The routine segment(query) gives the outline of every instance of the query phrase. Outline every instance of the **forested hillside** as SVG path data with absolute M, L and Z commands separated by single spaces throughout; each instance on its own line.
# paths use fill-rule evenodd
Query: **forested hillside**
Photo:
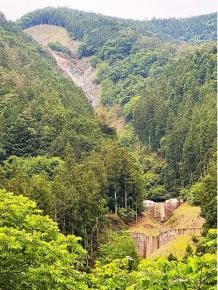
M 206 44 L 199 46 L 191 46 L 184 44 L 178 46 L 166 44 L 156 41 L 151 44 L 146 38 L 141 49 L 137 44 L 132 36 L 123 36 L 105 43 L 99 53 L 92 58 L 92 62 L 97 70 L 96 82 L 102 83 L 101 101 L 111 112 L 116 106 L 120 107 L 119 114 L 125 117 L 126 123 L 126 129 L 120 134 L 119 143 L 134 150 L 136 142 L 140 142 L 141 150 L 141 162 L 144 166 L 146 183 L 152 184 L 151 191 L 147 185 L 147 197 L 155 199 L 170 196 L 178 196 L 181 189 L 190 187 L 207 173 L 207 167 L 216 150 L 216 97 L 217 51 L 215 43 Z M 146 158 L 142 156 L 153 152 L 159 156 L 159 164 L 161 168 L 159 172 L 155 169 L 150 170 L 149 166 L 153 168 L 151 158 Z
M 95 117 L 93 109 L 81 89 L 62 76 L 58 70 L 51 56 L 29 37 L 24 34 L 20 28 L 13 23 L 8 23 L 2 14 L 0 35 L 1 39 L 1 113 L 0 117 L 1 127 L 0 135 L 1 153 L 1 163 L 0 168 L 1 176 L 0 187 L 13 192 L 18 195 L 22 194 L 35 200 L 40 208 L 57 222 L 61 231 L 66 234 L 73 233 L 83 238 L 83 245 L 90 251 L 97 247 L 96 233 L 99 233 L 104 225 L 105 215 L 109 209 L 117 212 L 118 207 L 124 208 L 133 219 L 142 212 L 142 181 L 136 160 L 129 154 L 125 148 L 120 148 L 116 143 L 116 133 L 114 128 L 110 128 L 101 118 Z
M 150 21 L 137 21 L 120 19 L 64 8 L 48 8 L 28 13 L 15 23 L 7 21 L 0 12 L 0 246 L 0 289 L 158 289 L 216 289 L 216 229 L 217 225 L 216 114 L 217 80 L 216 14 L 212 14 L 185 19 L 154 19 Z M 205 218 L 203 237 L 191 236 L 195 251 L 188 245 L 183 256 L 178 260 L 172 253 L 166 258 L 141 260 L 135 249 L 136 244 L 126 231 L 129 223 L 138 221 L 144 209 L 142 200 L 163 201 L 173 197 L 182 198 L 191 205 L 200 206 L 201 216 Z M 91 63 L 97 74 L 94 83 L 101 85 L 101 105 L 97 115 L 82 90 L 63 75 L 51 54 L 51 50 L 56 51 L 76 62 L 85 56 L 92 56 Z M 82 40 L 77 52 L 74 56 L 70 49 L 57 42 L 41 46 L 21 30 L 38 24 L 46 24 L 65 27 L 72 40 Z M 111 116 L 125 121 L 125 129 L 118 131 L 109 125 Z
M 153 19 L 150 21 L 142 21 L 128 20 L 105 16 L 99 14 L 91 13 L 65 8 L 55 8 L 49 7 L 44 9 L 40 9 L 27 14 L 22 17 L 16 22 L 24 29 L 39 24 L 50 24 L 65 27 L 72 38 L 83 40 L 82 44 L 79 51 L 80 57 L 85 56 L 92 55 L 100 50 L 104 43 L 121 35 L 130 31 L 137 32 L 145 36 L 156 37 L 164 42 L 179 43 L 183 41 L 193 44 L 199 44 L 208 41 L 216 41 L 217 37 L 216 28 L 216 13 L 208 15 L 201 16 L 184 19 Z

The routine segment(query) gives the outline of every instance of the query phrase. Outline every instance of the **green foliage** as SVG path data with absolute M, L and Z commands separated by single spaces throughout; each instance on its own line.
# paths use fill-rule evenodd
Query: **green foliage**
M 167 256 L 167 260 L 170 262 L 175 261 L 177 261 L 177 257 L 175 257 L 171 252 L 168 257 Z
M 144 186 L 145 192 L 144 199 L 147 199 L 155 201 L 165 200 L 171 198 L 169 197 L 173 197 L 166 189 L 165 185 L 164 184 L 164 180 L 165 176 L 164 175 L 166 166 L 165 161 L 161 159 L 158 155 L 154 154 L 145 157 L 143 149 L 139 158 L 140 161 L 143 169 L 145 173 L 143 176 Z
M 79 58 L 83 57 L 87 57 L 93 55 L 95 51 L 94 46 L 92 45 L 88 45 L 88 43 L 86 42 L 82 42 L 79 47 L 78 50 L 78 52 L 77 53 Z
M 0 120 L 0 140 L 2 149 L 1 153 L 1 169 L 0 186 L 18 195 L 22 194 L 34 200 L 44 215 L 48 214 L 57 222 L 62 232 L 67 234 L 74 233 L 82 237 L 82 243 L 89 252 L 90 260 L 94 259 L 98 245 L 98 235 L 104 225 L 105 214 L 109 208 L 114 210 L 114 201 L 111 195 L 114 190 L 114 182 L 120 186 L 117 187 L 118 205 L 136 210 L 139 215 L 142 210 L 141 180 L 137 171 L 127 152 L 116 146 L 120 156 L 120 160 L 123 164 L 115 181 L 111 176 L 116 175 L 116 169 L 112 168 L 108 171 L 106 167 L 110 154 L 113 154 L 111 139 L 116 139 L 116 131 L 107 125 L 105 120 L 97 117 L 92 121 L 93 110 L 81 90 L 68 80 L 60 76 L 51 58 L 31 39 L 20 30 L 14 31 L 16 24 L 5 22 L 8 32 L 2 28 L 0 32 L 0 40 L 4 41 L 3 49 L 15 58 L 8 57 L 7 69 L 0 62 L 0 105 L 1 109 Z M 108 144 L 106 149 L 101 145 L 103 141 Z M 122 185 L 125 184 L 126 192 Z
M 123 208 L 119 208 L 118 212 L 120 217 L 124 220 L 124 222 L 128 224 L 128 223 L 133 222 L 136 218 L 137 216 L 137 212 L 132 209 L 130 207 L 127 209 Z
M 18 117 L 16 121 L 16 122 L 10 124 L 11 126 L 7 128 L 4 129 L 6 129 L 3 136 L 3 143 L 4 149 L 5 149 L 8 156 L 12 155 L 21 156 L 29 156 L 34 155 L 36 154 L 37 144 L 36 133 L 33 128 L 28 127 L 25 121 L 25 120 L 22 119 Z
M 140 98 L 140 96 L 136 96 L 132 98 L 131 99 L 129 102 L 124 105 L 123 112 L 125 116 L 125 117 L 127 120 L 131 120 L 133 116 L 133 114 L 134 108 L 137 102 Z
M 129 260 L 130 259 L 126 258 L 121 260 L 117 259 L 112 262 L 105 265 L 101 265 L 100 263 L 96 263 L 96 266 L 97 280 L 95 283 L 95 287 L 98 289 L 106 290 L 110 290 L 117 289 L 115 290 L 122 289 L 126 289 L 126 288 L 129 284 L 131 280 L 131 279 L 128 275 Z
M 0 63 L 0 102 L 1 114 L 0 118 L 1 126 L 0 134 L 1 152 L 1 160 L 6 157 L 13 155 L 23 157 L 27 157 L 48 154 L 60 157 L 68 141 L 74 144 L 77 140 L 77 145 L 74 145 L 79 157 L 84 148 L 88 150 L 96 146 L 98 142 L 96 140 L 103 137 L 99 132 L 99 128 L 90 121 L 93 116 L 93 109 L 86 98 L 81 89 L 68 80 L 60 75 L 51 56 L 25 34 L 13 23 L 7 23 L 6 27 L 2 28 L 0 32 L 0 44 L 2 41 L 4 51 L 10 57 L 3 59 Z M 7 65 L 3 62 L 7 59 Z
M 210 230 L 206 239 L 202 241 L 197 250 L 198 256 L 194 255 L 187 258 L 185 262 L 166 259 L 150 260 L 143 260 L 136 270 L 139 258 L 135 251 L 135 243 L 125 231 L 121 234 L 111 233 L 110 238 L 110 242 L 100 247 L 100 258 L 101 263 L 98 262 L 95 269 L 96 277 L 80 273 L 78 270 L 81 266 L 81 260 L 86 252 L 82 248 L 78 243 L 78 238 L 71 236 L 66 237 L 59 233 L 56 224 L 47 217 L 42 217 L 37 209 L 35 204 L 26 198 L 1 191 L 0 195 L 1 203 L 0 226 L 1 236 L 1 254 L 2 262 L 0 284 L 2 288 L 9 289 L 12 287 L 15 289 L 53 289 L 51 288 L 64 289 L 72 288 L 79 289 L 87 289 L 91 287 L 95 289 L 144 289 L 161 287 L 161 289 L 208 289 L 215 289 L 216 285 L 216 255 L 213 253 L 216 248 L 216 230 Z
M 104 244 L 101 244 L 99 248 L 99 254 L 98 259 L 101 263 L 101 265 L 105 265 L 111 262 L 116 259 L 122 259 L 127 258 L 129 261 L 128 269 L 131 270 L 136 269 L 139 263 L 140 259 L 139 255 L 136 251 L 136 247 L 135 242 L 131 236 L 126 231 L 122 231 L 118 232 L 114 231 L 112 232 L 108 232 L 107 235 L 108 242 Z
M 191 246 L 189 245 L 187 245 L 183 259 L 185 262 L 187 259 L 187 258 L 193 255 L 193 250 Z
M 160 186 L 156 186 L 155 188 L 151 189 L 147 196 L 147 200 L 148 199 L 156 201 L 161 200 L 166 200 L 170 198 L 170 196 L 167 192 L 166 188 L 162 185 L 158 185 Z
M 98 277 L 97 284 L 100 289 L 127 289 L 129 290 L 136 289 L 200 289 L 204 290 L 209 289 L 216 289 L 216 255 L 207 253 L 201 257 L 194 256 L 188 258 L 187 262 L 179 261 L 169 261 L 166 259 L 160 258 L 157 260 L 142 260 L 138 267 L 137 271 L 128 272 L 128 259 L 121 260 L 117 259 L 110 263 L 102 266 L 98 264 L 96 270 Z
M 197 50 L 183 57 L 170 62 L 164 66 L 160 75 L 157 79 L 152 78 L 147 81 L 144 96 L 139 99 L 133 112 L 133 122 L 134 128 L 144 146 L 151 150 L 159 151 L 157 152 L 166 159 L 165 179 L 164 184 L 167 191 L 173 192 L 178 195 L 181 185 L 191 187 L 200 177 L 205 175 L 207 165 L 209 161 L 216 149 L 215 145 L 216 141 L 216 96 L 216 88 L 214 87 L 216 67 L 214 50 L 205 46 L 201 50 Z
M 64 8 L 47 7 L 47 8 L 34 11 L 27 14 L 22 17 L 16 22 L 24 29 L 39 24 L 47 24 L 65 27 L 73 39 L 83 39 L 82 48 L 82 56 L 93 53 L 100 50 L 103 45 L 108 41 L 113 45 L 109 45 L 113 49 L 114 42 L 116 43 L 116 38 L 125 32 L 127 35 L 131 31 L 136 31 L 141 33 L 133 49 L 156 47 L 161 47 L 160 39 L 165 42 L 179 43 L 184 42 L 188 42 L 192 44 L 200 44 L 206 41 L 216 41 L 216 13 L 184 19 L 153 19 L 150 21 L 136 21 L 130 19 L 126 20 L 113 17 L 105 16 L 98 14 Z M 122 42 L 125 41 L 125 36 L 123 40 L 119 39 L 121 54 L 117 52 L 116 60 L 119 54 L 120 54 L 122 59 L 123 47 Z M 129 44 L 131 47 L 131 36 L 126 36 L 129 40 Z
M 4 189 L 6 185 L 6 177 L 5 179 L 6 173 L 2 166 L 0 164 L 0 189 Z
M 122 137 L 120 144 L 132 146 L 135 133 L 143 146 L 149 151 L 155 151 L 167 160 L 164 170 L 164 182 L 160 182 L 153 192 L 156 198 L 163 196 L 168 197 L 168 192 L 172 196 L 178 196 L 182 187 L 192 188 L 201 176 L 205 176 L 207 165 L 215 150 L 216 135 L 216 48 L 213 43 L 196 47 L 192 47 L 184 43 L 201 44 L 208 40 L 213 41 L 215 34 L 215 14 L 207 15 L 185 19 L 153 20 L 144 22 L 116 19 L 109 17 L 62 8 L 46 8 L 26 15 L 18 21 L 24 27 L 41 23 L 60 25 L 64 27 L 77 38 L 83 40 L 79 50 L 79 57 L 95 54 L 92 60 L 93 66 L 97 68 L 97 77 L 95 82 L 102 84 L 101 102 L 109 107 L 119 103 L 127 122 L 131 122 L 134 128 L 133 134 L 126 138 Z M 164 41 L 170 41 L 176 43 L 176 39 L 180 41 L 180 46 L 172 45 Z M 59 147 L 55 153 L 58 156 L 65 146 Z M 189 198 L 198 203 L 194 196 L 192 191 Z M 82 140 L 81 148 L 87 147 L 86 141 Z M 58 139 L 53 143 L 55 147 L 62 142 Z M 70 134 L 63 134 L 61 140 L 65 139 Z M 77 143 L 81 143 L 81 138 L 76 138 Z M 68 137 L 68 142 L 73 143 L 75 139 L 71 142 Z M 181 27 L 188 29 L 182 31 Z
M 105 116 L 96 116 L 94 120 L 94 123 L 96 123 L 100 129 L 104 136 L 110 137 L 113 141 L 113 139 L 117 139 L 117 133 L 115 128 L 108 125 L 108 124 L 105 118 L 103 117 Z
M 194 235 L 192 236 L 192 240 L 194 243 L 198 243 L 199 241 L 199 239 Z
M 5 289 L 203 289 L 216 289 L 216 241 L 215 232 L 208 229 L 217 227 L 216 184 L 216 162 L 212 158 L 216 148 L 216 47 L 214 43 L 193 47 L 184 43 L 197 44 L 216 40 L 216 14 L 183 19 L 141 21 L 125 20 L 63 8 L 46 8 L 29 13 L 17 21 L 24 28 L 39 24 L 52 24 L 65 27 L 71 37 L 82 41 L 77 53 L 79 57 L 94 55 L 91 63 L 98 70 L 95 82 L 102 85 L 101 102 L 109 107 L 119 104 L 128 124 L 126 128 L 127 135 L 120 136 L 119 143 L 134 150 L 139 162 L 123 147 L 118 146 L 116 131 L 108 126 L 104 118 L 97 117 L 93 120 L 94 112 L 81 90 L 68 80 L 60 76 L 53 59 L 17 26 L 0 15 L 0 187 L 14 192 L 16 196 L 1 191 L 0 231 L 1 247 L 0 256 L 1 269 L 0 288 Z M 105 216 L 109 208 L 128 222 L 143 212 L 142 202 L 144 198 L 159 200 L 180 195 L 202 208 L 202 215 L 206 220 L 204 233 L 209 232 L 207 238 L 199 244 L 196 254 L 188 247 L 183 261 L 176 261 L 172 255 L 165 259 L 142 261 L 137 269 L 139 258 L 135 251 L 135 244 L 127 233 L 110 233 L 108 243 L 100 246 L 99 257 L 100 263 L 96 263 L 95 276 L 79 273 L 85 253 L 75 236 L 66 237 L 59 233 L 55 224 L 46 216 L 39 215 L 33 203 L 19 194 L 34 200 L 45 215 L 49 214 L 57 223 L 64 234 L 75 234 L 82 237 L 81 243 L 90 255 L 86 259 L 87 266 L 96 259 L 100 233 L 105 225 Z M 69 53 L 60 43 L 49 43 L 50 47 L 60 52 Z
M 88 289 L 85 283 L 85 277 L 78 270 L 81 266 L 82 259 L 86 253 L 78 243 L 79 239 L 74 236 L 63 236 L 58 230 L 56 223 L 52 222 L 48 217 L 41 216 L 41 211 L 36 209 L 36 204 L 27 198 L 20 196 L 15 196 L 11 193 L 7 193 L 4 191 L 0 191 L 0 231 L 1 249 L 0 253 L 1 265 L 1 270 L 0 287 L 4 289 L 69 289 L 73 288 L 80 289 Z
M 118 60 L 122 60 L 123 59 L 129 55 L 132 49 L 133 43 L 135 42 L 136 38 L 137 37 L 133 36 L 122 35 L 112 40 L 107 41 L 103 46 L 99 53 L 99 57 L 102 61 L 107 60 L 109 64 L 110 65 L 111 65 Z
M 202 193 L 203 187 L 203 183 L 201 182 L 197 182 L 197 183 L 193 185 L 187 193 L 188 195 L 188 202 L 193 205 L 198 206 L 200 205 L 200 200 L 199 200 Z
M 39 207 L 39 208 L 43 210 L 44 215 L 49 215 L 53 218 L 54 198 L 53 194 L 51 190 L 51 186 L 46 175 L 41 174 L 39 175 L 34 175 L 30 180 L 30 182 L 29 195 L 32 200 L 35 200 Z
M 36 204 L 22 196 L 15 196 L 11 193 L 0 191 L 0 205 L 1 209 L 0 214 L 1 250 L 0 255 L 1 261 L 1 273 L 0 284 L 3 289 L 52 289 L 140 289 L 157 288 L 166 289 L 215 289 L 216 285 L 216 256 L 215 252 L 217 244 L 216 240 L 217 238 L 216 230 L 210 230 L 206 239 L 203 240 L 197 249 L 197 256 L 187 257 L 186 261 L 175 261 L 175 259 L 142 260 L 138 267 L 139 258 L 135 250 L 135 243 L 126 232 L 115 233 L 115 232 L 109 234 L 109 243 L 101 245 L 99 259 L 101 261 L 96 263 L 95 276 L 85 274 L 78 271 L 82 266 L 82 262 L 86 253 L 78 243 L 79 238 L 72 235 L 65 237 L 58 230 L 56 223 L 52 222 L 47 216 L 43 217 L 40 211 L 36 209 Z
M 135 144 L 138 140 L 138 138 L 135 133 L 134 133 L 132 124 L 131 123 L 127 123 L 123 131 L 119 133 L 118 144 L 122 147 L 126 147 L 132 149 L 130 150 L 134 150 L 135 146 Z
M 108 189 L 109 203 L 109 208 L 113 210 L 117 213 L 118 207 L 128 209 L 128 206 L 136 212 L 136 216 L 141 214 L 143 210 L 142 203 L 143 198 L 142 183 L 142 179 L 139 170 L 134 168 L 133 158 L 128 154 L 127 148 L 120 148 L 116 143 L 112 143 L 110 148 L 105 148 L 107 151 L 105 160 L 106 172 L 109 184 Z
M 2 187 L 6 187 L 10 191 L 14 191 L 16 195 L 22 194 L 29 197 L 34 200 L 45 215 L 48 214 L 57 222 L 62 232 L 68 234 L 72 232 L 82 237 L 83 244 L 90 254 L 92 260 L 94 253 L 98 246 L 98 237 L 99 233 L 104 226 L 105 216 L 107 212 L 107 205 L 114 210 L 114 200 L 111 194 L 113 194 L 115 180 L 110 176 L 117 175 L 116 168 L 106 168 L 107 161 L 111 153 L 115 153 L 113 149 L 109 147 L 103 147 L 101 153 L 93 152 L 87 157 L 84 153 L 79 162 L 76 162 L 73 148 L 68 144 L 65 151 L 65 160 L 56 157 L 50 158 L 43 156 L 24 158 L 13 156 L 7 159 L 4 166 L 1 171 L 0 183 Z M 126 150 L 119 148 L 116 144 L 118 152 L 122 153 L 122 158 L 123 166 L 119 170 L 116 181 L 118 186 L 117 189 L 117 204 L 128 207 L 128 220 L 134 218 L 141 213 L 142 209 L 141 181 L 138 175 L 140 173 L 133 168 L 133 164 Z
M 214 254 L 217 252 L 217 229 L 209 229 L 207 235 L 199 244 L 196 249 L 196 253 L 198 256 L 202 256 L 202 255 L 207 253 Z
M 53 50 L 60 52 L 65 53 L 69 55 L 71 55 L 71 53 L 70 49 L 64 46 L 60 43 L 58 41 L 54 42 L 50 42 L 46 45 Z
M 215 229 L 217 228 L 217 169 L 216 154 L 213 159 L 210 163 L 209 166 L 208 174 L 206 176 L 203 180 L 203 189 L 199 197 L 199 198 L 201 209 L 202 216 L 205 218 L 204 230 L 204 234 L 206 234 L 210 228 Z
M 8 172 L 12 163 L 19 167 L 30 177 L 34 175 L 45 174 L 50 178 L 54 175 L 55 171 L 64 169 L 63 168 L 63 163 L 64 163 L 59 157 L 55 157 L 49 158 L 47 156 L 43 156 L 31 157 L 24 159 L 13 156 L 13 157 L 8 158 L 5 162 L 5 166 Z

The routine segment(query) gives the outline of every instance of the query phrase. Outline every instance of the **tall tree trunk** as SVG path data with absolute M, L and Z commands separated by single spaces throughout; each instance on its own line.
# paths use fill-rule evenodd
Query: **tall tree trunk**
M 117 216 L 117 198 L 116 189 L 115 192 L 115 213 Z
M 127 211 L 127 191 L 125 187 L 125 208 Z
M 57 210 L 56 199 L 54 199 L 54 209 L 55 213 L 54 217 L 54 221 L 57 222 Z
M 91 249 L 90 250 L 90 256 L 92 262 L 93 256 L 93 240 L 92 235 L 93 237 L 93 231 L 91 231 L 90 245 Z
M 137 222 L 137 216 L 138 218 L 137 213 L 137 204 L 136 207 L 136 224 Z

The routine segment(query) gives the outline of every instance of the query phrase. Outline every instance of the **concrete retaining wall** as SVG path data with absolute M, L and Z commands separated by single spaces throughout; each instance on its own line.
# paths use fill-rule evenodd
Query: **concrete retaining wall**
M 130 233 L 133 238 L 136 242 L 137 245 L 136 248 L 137 251 L 142 258 L 146 258 L 156 250 L 167 243 L 181 236 L 189 234 L 192 235 L 200 234 L 202 232 L 202 228 L 180 228 L 178 229 L 170 229 L 166 231 L 161 233 L 157 236 L 146 236 L 148 235 L 142 233 L 132 232 Z
M 144 207 L 147 208 L 149 214 L 159 222 L 162 222 L 167 220 L 172 214 L 183 202 L 183 200 L 182 199 L 174 198 L 172 199 L 167 200 L 164 202 L 156 202 L 149 200 L 144 200 L 143 203 Z

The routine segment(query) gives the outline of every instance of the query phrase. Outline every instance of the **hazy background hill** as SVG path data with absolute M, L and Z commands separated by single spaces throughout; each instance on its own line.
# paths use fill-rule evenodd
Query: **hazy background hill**
M 154 19 L 150 21 L 144 21 L 126 20 L 113 17 L 105 16 L 99 14 L 91 13 L 65 8 L 55 8 L 49 7 L 44 9 L 40 9 L 27 14 L 20 18 L 17 22 L 23 29 L 39 24 L 50 24 L 65 27 L 70 34 L 70 36 L 83 41 L 83 47 L 81 52 L 81 56 L 86 56 L 91 55 L 100 50 L 100 49 L 107 40 L 116 38 L 121 34 L 126 33 L 130 30 L 158 38 L 165 42 L 179 43 L 184 41 L 193 44 L 199 44 L 208 41 L 216 41 L 217 37 L 216 28 L 217 18 L 216 13 L 195 17 L 183 19 Z

